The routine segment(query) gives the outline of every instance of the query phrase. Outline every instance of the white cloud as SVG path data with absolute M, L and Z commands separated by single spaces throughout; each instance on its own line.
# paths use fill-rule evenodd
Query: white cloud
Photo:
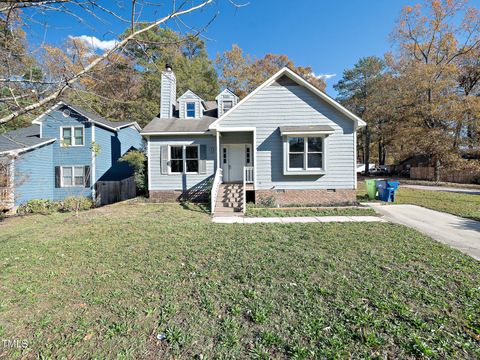
M 82 42 L 88 46 L 93 50 L 100 50 L 104 51 L 112 49 L 118 42 L 117 40 L 101 40 L 94 36 L 82 35 L 80 36 L 69 36 L 69 38 L 77 40 Z
M 318 79 L 321 79 L 325 81 L 335 77 L 338 75 L 336 74 L 318 74 L 312 73 L 312 76 Z

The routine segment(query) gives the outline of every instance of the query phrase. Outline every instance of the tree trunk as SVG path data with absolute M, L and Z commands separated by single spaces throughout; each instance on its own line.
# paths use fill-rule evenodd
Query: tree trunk
M 369 171 L 370 151 L 370 131 L 368 126 L 369 125 L 365 126 L 365 136 L 364 153 L 365 173 L 366 177 L 367 176 L 369 175 Z
M 379 165 L 385 165 L 386 161 L 386 151 L 384 143 L 382 138 L 379 138 L 378 143 L 378 153 Z
M 435 160 L 434 170 L 434 174 L 435 182 L 440 182 L 441 176 L 441 163 L 439 159 Z

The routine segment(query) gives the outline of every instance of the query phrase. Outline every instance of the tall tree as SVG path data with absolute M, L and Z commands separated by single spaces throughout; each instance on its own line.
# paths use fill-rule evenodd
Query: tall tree
M 378 88 L 385 70 L 385 64 L 383 60 L 374 56 L 361 58 L 352 69 L 348 69 L 343 72 L 343 77 L 334 87 L 338 92 L 338 98 L 340 102 L 368 123 L 364 129 L 363 148 L 363 157 L 365 165 L 365 172 L 368 176 L 369 171 L 370 153 L 371 127 L 380 120 L 376 117 L 375 109 L 373 107 L 373 97 Z
M 229 89 L 242 98 L 259 86 L 267 79 L 283 67 L 287 67 L 295 71 L 305 79 L 318 88 L 323 91 L 327 85 L 322 79 L 315 76 L 311 67 L 296 66 L 292 60 L 285 55 L 267 54 L 262 58 L 254 58 L 247 54 L 244 54 L 242 49 L 237 45 L 233 45 L 231 50 L 226 51 L 222 54 L 217 54 L 216 62 L 220 78 L 220 85 Z
M 470 54 L 477 52 L 480 45 L 480 17 L 477 9 L 467 7 L 465 0 L 426 0 L 424 5 L 408 6 L 403 9 L 394 35 L 399 47 L 398 57 L 393 65 L 398 75 L 398 84 L 402 91 L 395 100 L 402 102 L 397 106 L 403 108 L 402 117 L 408 128 L 411 140 L 407 144 L 415 152 L 428 155 L 432 158 L 435 169 L 435 178 L 439 182 L 441 168 L 459 160 L 459 137 L 455 136 L 463 126 L 465 108 L 459 96 L 459 62 Z

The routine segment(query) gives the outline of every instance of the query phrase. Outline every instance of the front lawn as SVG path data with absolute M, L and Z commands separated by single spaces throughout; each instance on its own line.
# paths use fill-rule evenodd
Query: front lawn
M 26 349 L 4 347 L 0 349 L 0 358 L 149 358 L 153 359 L 274 358 L 480 358 L 480 263 L 413 230 L 389 223 L 340 223 L 227 225 L 213 224 L 201 208 L 190 206 L 147 204 L 120 204 L 84 212 L 79 215 L 59 214 L 9 219 L 0 224 L 0 339 L 27 340 Z
M 421 190 L 405 188 L 400 188 L 398 194 L 396 201 L 401 204 L 412 204 L 421 206 L 435 210 L 449 213 L 455 215 L 480 221 L 480 195 L 459 193 L 435 191 Z
M 352 207 L 303 207 L 295 208 L 297 207 L 285 208 L 271 208 L 247 206 L 247 210 L 246 215 L 250 217 L 301 217 L 334 216 L 375 216 L 376 212 L 372 208 Z

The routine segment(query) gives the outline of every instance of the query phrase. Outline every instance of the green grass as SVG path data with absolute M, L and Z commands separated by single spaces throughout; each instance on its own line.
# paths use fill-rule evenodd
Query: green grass
M 435 210 L 445 212 L 463 217 L 480 221 L 480 195 L 469 194 L 448 192 L 421 190 L 403 188 L 400 188 L 398 194 L 396 201 L 401 204 L 412 204 L 421 206 Z
M 79 215 L 61 214 L 9 219 L 0 224 L 0 339 L 27 339 L 27 349 L 0 349 L 0 358 L 154 358 L 158 359 L 283 358 L 480 358 L 480 263 L 458 252 L 402 226 L 386 223 L 345 223 L 225 225 L 213 224 L 203 210 L 194 206 L 183 208 L 179 205 L 123 204 L 96 209 Z M 165 340 L 156 340 L 160 333 Z
M 299 217 L 322 216 L 375 216 L 376 212 L 372 208 L 349 207 L 331 208 L 319 207 L 291 208 L 271 208 L 251 207 L 247 206 L 247 210 L 246 215 L 250 217 Z
M 403 188 L 401 186 L 397 192 L 396 203 L 401 204 L 410 204 L 422 206 L 434 210 L 440 211 L 475 220 L 480 221 L 480 195 L 459 193 L 437 191 L 419 190 L 415 189 Z M 367 198 L 365 183 L 359 181 L 357 191 L 357 200 L 362 201 L 368 201 L 368 196 Z

